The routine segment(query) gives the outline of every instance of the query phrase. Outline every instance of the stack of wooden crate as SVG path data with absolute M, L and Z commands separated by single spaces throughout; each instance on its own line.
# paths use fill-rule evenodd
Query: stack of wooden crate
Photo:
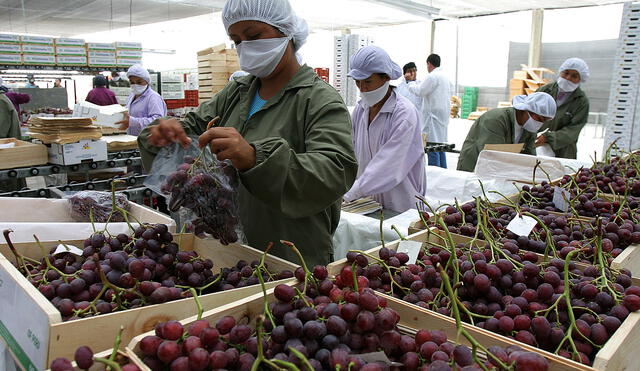
M 523 65 L 521 70 L 514 71 L 513 77 L 510 81 L 510 95 L 509 93 L 510 100 L 517 95 L 527 95 L 533 93 L 540 87 L 548 83 L 550 80 L 544 77 L 545 73 L 551 74 L 555 73 L 547 68 L 539 67 L 534 68 Z
M 198 64 L 199 92 L 199 97 L 200 101 L 209 100 L 227 84 L 232 73 L 240 69 L 236 49 L 227 49 L 224 44 L 208 48 L 197 53 Z

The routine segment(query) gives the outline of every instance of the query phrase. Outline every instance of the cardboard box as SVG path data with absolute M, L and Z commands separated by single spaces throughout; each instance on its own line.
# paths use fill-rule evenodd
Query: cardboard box
M 51 45 L 51 47 L 54 43 L 54 39 L 51 37 L 35 36 L 21 35 L 20 38 L 22 44 L 30 44 L 47 45 Z
M 90 117 L 96 125 L 118 128 L 119 126 L 115 125 L 115 123 L 124 119 L 124 112 L 127 112 L 127 109 L 118 104 L 115 105 L 101 106 L 85 101 L 81 101 L 74 106 L 73 117 Z
M 118 49 L 123 49 L 138 50 L 142 50 L 142 44 L 137 42 L 115 42 L 115 47 Z
M 184 99 L 184 91 L 174 92 L 165 92 L 163 91 L 161 95 L 163 99 Z
M 47 150 L 45 146 L 41 144 L 36 144 L 15 139 L 16 138 L 7 138 L 3 139 L 0 139 L 0 169 L 7 169 L 46 164 L 47 162 Z
M 86 46 L 88 50 L 104 50 L 111 51 L 115 52 L 116 48 L 114 44 L 112 43 L 87 43 Z
M 87 57 L 85 56 L 56 56 L 56 64 L 59 65 L 77 65 L 86 66 L 87 64 Z
M 90 66 L 103 67 L 111 67 L 116 65 L 116 59 L 114 58 L 102 57 L 91 57 L 91 55 L 88 59 L 88 65 Z
M 54 42 L 56 46 L 69 46 L 80 47 L 84 48 L 85 46 L 85 40 L 83 39 L 69 38 L 55 38 Z
M 12 34 L 6 34 L 0 33 L 0 42 L 5 43 L 12 43 L 19 44 L 20 42 L 20 35 Z
M 14 54 L 18 54 L 21 53 L 22 49 L 20 44 L 4 43 L 0 43 L 0 53 Z
M 27 54 L 22 56 L 23 64 L 38 65 L 55 65 L 56 59 L 54 55 Z
M 87 55 L 89 58 L 93 57 L 100 58 L 98 57 L 107 58 L 114 58 L 114 60 L 116 56 L 114 51 L 102 51 L 88 50 Z
M 6 54 L 2 53 L 1 55 L 0 53 L 0 64 L 22 64 L 22 55 L 20 54 Z
M 49 160 L 50 163 L 64 165 L 69 165 L 78 164 L 84 161 L 107 161 L 107 143 L 102 140 L 82 140 L 78 142 L 61 145 L 62 144 L 53 143 L 48 146 Z
M 524 80 L 520 79 L 515 79 L 515 78 L 510 80 L 510 85 L 509 83 L 510 89 L 524 89 L 526 85 Z
M 122 67 L 129 67 L 136 64 L 141 64 L 141 59 L 127 58 L 117 58 L 116 61 L 117 66 Z
M 22 45 L 22 50 L 23 54 L 36 54 L 51 55 L 55 54 L 55 50 L 53 46 L 47 45 L 38 45 L 24 44 L 26 45 Z
M 87 52 L 83 45 L 79 47 L 77 46 L 57 46 L 56 45 L 55 50 L 56 55 L 63 56 L 85 56 L 86 58 Z
M 140 50 L 124 49 L 117 49 L 116 52 L 116 57 L 121 58 L 125 58 L 138 59 L 142 58 L 142 51 Z
M 515 79 L 519 79 L 523 80 L 529 78 L 527 71 L 520 70 L 516 70 L 515 72 L 514 70 L 513 77 Z

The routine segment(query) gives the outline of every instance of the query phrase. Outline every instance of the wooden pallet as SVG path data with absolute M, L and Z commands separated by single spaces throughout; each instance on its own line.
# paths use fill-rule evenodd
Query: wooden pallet
M 72 359 L 76 348 L 83 345 L 89 345 L 96 352 L 111 348 L 120 325 L 125 327 L 122 337 L 123 346 L 136 335 L 152 330 L 158 322 L 188 317 L 196 313 L 197 309 L 194 300 L 190 298 L 71 321 L 63 322 L 59 311 L 13 266 L 14 258 L 6 245 L 0 245 L 0 283 L 0 301 L 3 309 L 0 313 L 0 324 L 21 323 L 28 326 L 19 325 L 20 333 L 9 331 L 0 331 L 0 333 L 15 354 L 23 356 L 17 358 L 26 369 L 31 364 L 35 369 L 44 370 L 56 356 Z M 232 266 L 242 259 L 247 261 L 258 260 L 262 255 L 261 251 L 240 244 L 222 245 L 215 240 L 199 239 L 190 234 L 175 235 L 175 241 L 179 241 L 181 250 L 194 250 L 201 256 L 212 259 L 214 263 L 213 271 Z M 201 296 L 200 300 L 204 308 L 211 309 L 246 297 L 260 291 L 260 285 L 251 286 Z M 267 256 L 266 261 L 270 269 L 277 271 L 288 269 L 293 271 L 297 266 L 282 259 L 272 256 Z M 36 259 L 42 258 L 40 250 L 36 243 L 16 244 L 17 249 L 26 256 Z M 47 252 L 52 246 L 57 246 L 59 242 L 42 242 Z M 65 243 L 83 247 L 83 240 L 65 241 Z M 271 287 L 289 280 L 267 283 Z M 30 339 L 25 335 L 29 330 L 34 336 Z M 5 311 L 7 307 L 21 310 Z
M 46 146 L 23 141 L 12 138 L 7 138 L 3 139 L 0 139 L 0 145 L 8 145 L 13 143 L 13 147 L 9 148 L 0 148 L 0 169 L 7 169 L 46 164 L 48 161 L 48 154 Z

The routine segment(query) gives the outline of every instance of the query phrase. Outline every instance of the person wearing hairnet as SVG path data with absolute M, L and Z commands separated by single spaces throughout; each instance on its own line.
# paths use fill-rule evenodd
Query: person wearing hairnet
M 222 11 L 223 23 L 229 36 L 237 46 L 240 68 L 250 74 L 231 81 L 210 100 L 202 103 L 182 121 L 174 119 L 160 120 L 144 130 L 138 140 L 145 169 L 150 169 L 153 158 L 161 148 L 175 141 L 187 146 L 192 141 L 187 135 L 199 135 L 198 142 L 200 146 L 208 145 L 220 160 L 230 160 L 240 174 L 239 199 L 240 217 L 249 245 L 264 250 L 272 241 L 276 246 L 269 252 L 288 260 L 298 262 L 297 255 L 278 241 L 287 240 L 296 244 L 308 264 L 327 264 L 333 259 L 332 236 L 339 222 L 342 197 L 352 185 L 358 169 L 353 152 L 349 112 L 338 92 L 319 78 L 312 68 L 298 63 L 296 52 L 304 43 L 308 34 L 307 23 L 296 16 L 287 0 L 227 0 Z M 209 122 L 214 126 L 207 131 Z
M 128 98 L 126 105 L 128 112 L 124 112 L 124 119 L 114 124 L 119 125 L 121 130 L 127 130 L 127 134 L 134 135 L 139 135 L 143 129 L 156 119 L 163 117 L 167 115 L 167 109 L 166 104 L 161 96 L 150 87 L 150 75 L 148 71 L 140 65 L 136 64 L 131 66 L 126 73 L 130 83 L 131 94 Z
M 126 78 L 126 73 L 124 72 L 112 71 L 111 74 L 111 79 L 109 83 L 110 86 L 115 87 L 130 87 L 130 83 Z
M 400 68 L 384 50 L 376 46 L 367 46 L 359 50 L 351 57 L 348 76 L 354 79 L 362 97 L 352 113 L 352 131 L 354 148 L 358 165 L 357 180 L 343 198 L 348 202 L 367 196 L 371 197 L 377 201 L 386 209 L 401 213 L 411 208 L 415 208 L 416 196 L 424 196 L 426 185 L 424 150 L 422 145 L 421 128 L 418 111 L 410 101 L 398 93 L 395 88 L 389 85 L 389 81 L 400 78 L 403 74 Z
M 548 93 L 536 92 L 529 95 L 521 95 L 513 97 L 513 107 L 498 108 L 490 110 L 479 117 L 472 126 L 463 144 L 457 166 L 457 170 L 473 172 L 480 152 L 484 149 L 486 144 L 511 144 L 524 143 L 522 153 L 535 155 L 535 149 L 534 145 L 537 132 L 544 124 L 556 116 L 556 102 Z
M 397 92 L 406 98 L 421 112 L 422 98 L 408 90 L 408 83 L 413 81 L 417 81 L 417 68 L 414 62 L 409 62 L 403 66 L 403 77 L 401 81 L 397 86 Z
M 570 58 L 562 63 L 557 81 L 540 87 L 537 91 L 548 93 L 557 101 L 557 112 L 555 117 L 544 125 L 540 130 L 549 130 L 537 137 L 536 143 L 537 147 L 549 145 L 555 154 L 555 157 L 577 159 L 577 142 L 581 131 L 587 122 L 589 110 L 589 100 L 580 87 L 581 84 L 586 82 L 589 76 L 589 70 L 587 65 L 581 58 Z
M 88 94 L 85 101 L 101 106 L 105 106 L 109 105 L 118 104 L 118 102 L 114 92 L 107 88 L 107 80 L 103 75 L 98 75 L 93 78 L 93 88 Z

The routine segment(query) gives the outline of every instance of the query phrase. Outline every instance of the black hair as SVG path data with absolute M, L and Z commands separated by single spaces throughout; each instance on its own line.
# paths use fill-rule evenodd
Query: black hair
M 429 63 L 435 67 L 440 67 L 441 61 L 441 59 L 439 55 L 435 54 L 430 54 L 427 59 L 427 63 Z
M 93 85 L 96 86 L 107 86 L 107 81 L 105 77 L 101 75 L 96 75 L 98 76 L 94 76 L 93 81 Z
M 413 62 L 409 62 L 403 66 L 403 74 L 407 73 L 408 70 L 413 68 L 417 69 L 417 67 L 415 63 Z

